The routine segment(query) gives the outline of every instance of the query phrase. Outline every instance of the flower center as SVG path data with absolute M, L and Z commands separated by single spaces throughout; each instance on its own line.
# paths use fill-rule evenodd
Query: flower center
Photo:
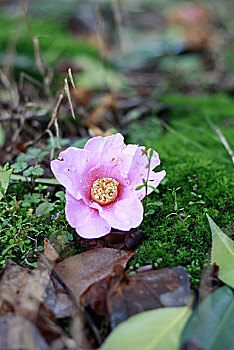
M 93 200 L 101 205 L 108 204 L 112 202 L 117 198 L 118 192 L 118 188 L 119 182 L 116 180 L 112 178 L 99 178 L 93 182 L 93 185 L 91 189 L 91 196 Z

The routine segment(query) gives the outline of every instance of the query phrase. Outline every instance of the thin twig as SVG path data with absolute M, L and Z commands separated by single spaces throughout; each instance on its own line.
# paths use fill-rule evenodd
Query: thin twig
M 32 77 L 26 73 L 24 72 L 20 72 L 19 85 L 19 90 L 22 91 L 23 89 L 24 78 L 25 79 L 26 79 L 31 82 L 35 85 L 39 87 L 40 88 L 44 87 L 43 86 L 43 84 L 39 81 Z
M 65 82 L 64 85 L 64 89 L 66 94 L 68 98 L 69 103 L 72 115 L 73 118 L 76 119 L 73 108 L 72 103 L 70 92 L 68 83 L 67 78 L 67 76 L 64 81 Z
M 61 147 L 59 139 L 59 129 L 57 117 L 54 122 L 55 132 L 56 130 L 57 143 L 58 149 L 61 149 Z
M 24 126 L 25 120 L 25 113 L 21 113 L 20 116 L 20 124 L 18 128 L 16 130 L 12 138 L 12 142 L 14 143 L 16 141 Z M 13 148 L 13 145 L 12 146 Z
M 212 124 L 212 126 L 215 132 L 216 132 L 220 139 L 222 143 L 228 152 L 230 156 L 233 163 L 234 165 L 234 156 L 232 151 L 226 139 L 219 128 L 216 125 Z
M 51 161 L 54 157 L 54 152 L 55 148 L 53 135 L 50 129 L 47 129 L 46 132 L 47 133 L 49 134 L 51 142 L 51 148 L 50 155 L 50 159 Z
M 64 95 L 62 94 L 60 94 L 56 105 L 52 113 L 51 119 L 47 127 L 47 129 L 51 129 L 50 128 L 53 124 L 58 114 L 59 110 L 61 106 Z
M 77 95 L 78 95 L 78 94 L 73 78 L 71 68 L 68 69 L 68 74 L 71 82 L 74 90 Z

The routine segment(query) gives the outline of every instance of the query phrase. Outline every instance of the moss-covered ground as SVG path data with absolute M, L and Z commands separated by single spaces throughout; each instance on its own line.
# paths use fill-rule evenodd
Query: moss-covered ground
M 211 246 L 211 234 L 205 213 L 208 213 L 225 232 L 230 235 L 233 222 L 233 166 L 228 154 L 217 135 L 212 128 L 211 124 L 218 126 L 233 149 L 234 122 L 234 100 L 224 95 L 215 95 L 200 97 L 189 97 L 178 95 L 162 97 L 162 102 L 169 107 L 168 115 L 170 127 L 164 128 L 156 116 L 150 117 L 141 123 L 130 127 L 130 133 L 129 142 L 137 142 L 156 149 L 160 156 L 161 162 L 160 169 L 165 169 L 167 173 L 166 182 L 159 186 L 160 193 L 151 194 L 147 199 L 146 216 L 141 228 L 146 232 L 146 239 L 141 245 L 137 254 L 134 259 L 133 264 L 138 265 L 153 263 L 160 268 L 175 265 L 183 265 L 187 270 L 191 278 L 192 283 L 196 285 L 199 281 L 204 264 L 209 257 Z
M 186 268 L 194 285 L 198 284 L 203 267 L 209 257 L 211 246 L 211 236 L 206 214 L 207 212 L 230 237 L 233 223 L 233 166 L 229 155 L 211 126 L 213 123 L 220 129 L 233 149 L 234 119 L 234 102 L 232 98 L 224 95 L 215 95 L 200 97 L 188 97 L 180 95 L 162 97 L 161 101 L 167 108 L 167 125 L 156 114 L 129 126 L 126 141 L 154 148 L 160 154 L 161 164 L 157 170 L 165 169 L 167 173 L 166 179 L 159 187 L 159 193 L 153 193 L 147 197 L 147 203 L 144 220 L 140 228 L 144 230 L 146 234 L 144 239 L 131 263 L 134 267 L 154 263 L 158 268 L 175 265 L 182 265 Z M 64 216 L 64 196 L 59 187 L 36 186 L 31 194 L 27 185 L 15 181 L 10 186 L 7 196 L 0 201 L 1 216 L 0 259 L 2 268 L 7 257 L 13 258 L 16 262 L 34 263 L 34 249 L 43 250 L 43 237 L 48 237 L 64 258 L 79 251 L 79 240 L 76 233 L 67 223 Z M 47 203 L 42 212 L 37 208 L 43 203 Z

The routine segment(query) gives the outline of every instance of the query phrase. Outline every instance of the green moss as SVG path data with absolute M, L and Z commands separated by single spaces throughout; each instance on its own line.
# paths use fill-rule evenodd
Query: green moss
M 170 123 L 169 129 L 165 132 L 161 126 L 159 120 L 154 116 L 138 125 L 130 126 L 130 136 L 128 141 L 144 144 L 157 150 L 160 156 L 161 165 L 158 170 L 165 169 L 167 173 L 167 182 L 159 186 L 160 194 L 151 194 L 147 199 L 147 203 L 162 201 L 164 206 L 157 207 L 152 205 L 146 207 L 146 215 L 149 209 L 156 210 L 153 214 L 146 216 L 141 227 L 146 233 L 147 238 L 140 247 L 132 263 L 141 265 L 151 263 L 155 263 L 159 268 L 178 264 L 186 267 L 193 284 L 198 284 L 203 267 L 211 247 L 211 234 L 205 214 L 207 211 L 220 227 L 224 228 L 229 225 L 233 219 L 233 169 L 230 157 L 209 123 L 215 123 L 222 131 L 233 149 L 233 133 L 234 101 L 227 96 L 219 95 L 200 97 L 187 97 L 176 95 L 162 98 L 163 102 L 170 107 L 169 117 Z M 180 187 L 176 192 L 179 212 L 174 209 L 174 198 L 170 189 L 176 189 Z
M 44 19 L 42 20 L 29 18 L 30 25 L 34 36 L 38 37 L 41 53 L 46 62 L 50 64 L 54 64 L 58 58 L 62 57 L 69 60 L 82 56 L 88 56 L 99 60 L 100 56 L 98 52 L 94 47 L 87 43 L 72 36 L 66 28 L 64 28 L 64 24 L 59 21 Z M 16 47 L 14 57 L 14 64 L 16 75 L 22 70 L 37 74 L 37 69 L 35 63 L 33 44 L 28 28 L 22 16 L 19 17 L 9 18 L 0 13 L 1 30 L 0 33 L 0 65 L 4 62 L 5 56 L 5 51 L 10 42 L 16 39 Z

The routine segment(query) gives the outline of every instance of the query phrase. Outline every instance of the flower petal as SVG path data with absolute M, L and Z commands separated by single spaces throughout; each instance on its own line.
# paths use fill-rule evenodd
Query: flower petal
M 141 223 L 143 219 L 143 212 L 144 212 L 142 203 L 138 199 L 136 195 L 132 195 L 131 197 L 118 200 L 109 205 L 101 207 L 99 213 L 106 221 L 110 226 L 116 229 L 127 231 L 131 228 L 138 227 Z
M 147 152 L 147 156 L 144 152 L 144 147 L 138 147 L 138 148 L 132 160 L 132 163 L 128 173 L 128 178 L 132 187 L 135 188 L 143 184 L 143 183 L 142 179 L 147 180 L 148 174 L 149 176 L 148 180 L 154 180 L 155 176 L 154 174 L 155 174 L 152 170 L 157 166 L 160 164 L 158 153 L 153 150 L 153 154 L 151 158 L 150 164 L 150 168 L 147 168 L 149 161 L 148 159 L 150 155 L 150 148 Z
M 85 200 L 83 193 L 83 181 L 86 177 L 86 175 L 89 171 L 89 170 L 95 166 L 99 159 L 98 159 L 97 155 L 86 150 L 71 147 L 64 151 L 60 153 L 58 160 L 53 160 L 51 163 L 51 168 L 56 178 L 68 191 L 74 197 L 77 199 L 83 198 Z
M 94 238 L 98 238 L 103 236 L 109 233 L 112 227 L 106 222 L 106 220 L 101 217 L 98 210 L 90 208 L 88 205 L 86 205 L 82 199 L 77 200 L 66 190 L 66 201 L 65 212 L 67 220 L 71 227 L 75 228 L 77 233 L 82 237 L 90 239 Z
M 157 172 L 151 171 L 150 179 L 148 182 L 147 191 L 147 195 L 148 195 L 153 191 L 153 187 L 155 188 L 160 184 L 161 180 L 165 177 L 167 171 L 163 170 L 159 172 Z M 146 188 L 144 187 L 143 186 L 140 190 L 136 191 L 138 196 L 138 199 L 142 200 L 145 196 L 146 192 Z M 153 186 L 151 187 L 149 186 Z
M 92 138 L 93 139 L 88 140 L 84 148 L 84 149 L 94 153 L 105 154 L 108 150 L 112 150 L 112 152 L 116 149 L 120 149 L 124 146 L 124 140 L 123 136 L 119 133 L 116 134 L 111 136 L 105 137 L 104 138 L 100 136 Z

